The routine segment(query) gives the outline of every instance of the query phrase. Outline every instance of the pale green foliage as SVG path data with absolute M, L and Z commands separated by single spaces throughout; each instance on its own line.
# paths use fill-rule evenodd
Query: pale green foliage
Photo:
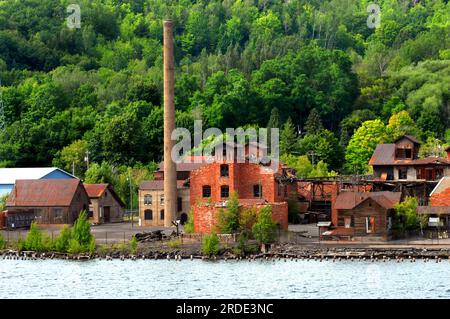
M 10 195 L 6 194 L 0 197 L 0 212 L 6 209 L 6 202 L 9 196 Z
M 389 122 L 386 128 L 386 132 L 390 137 L 390 139 L 394 141 L 404 135 L 418 136 L 419 132 L 413 119 L 412 119 L 407 111 L 401 111 L 394 114 L 390 117 Z
M 194 224 L 194 214 L 193 209 L 191 209 L 188 215 L 188 217 L 186 223 L 182 226 L 184 227 L 184 231 L 189 234 L 194 233 L 195 229 Z
M 82 177 L 87 169 L 85 160 L 86 152 L 88 148 L 87 142 L 83 140 L 77 140 L 65 147 L 54 156 L 53 165 L 61 168 L 71 173 L 73 168 L 75 169 L 75 176 L 79 176 Z
M 181 247 L 182 243 L 182 242 L 181 238 L 175 238 L 170 240 L 169 240 L 167 244 L 170 248 L 177 248 Z
M 91 240 L 93 236 L 91 233 L 91 226 L 89 221 L 87 215 L 86 211 L 82 211 L 79 215 L 78 219 L 75 222 L 72 231 L 72 238 L 78 242 L 82 247 L 87 248 L 91 242 Z
M 346 163 L 345 167 L 348 172 L 355 173 L 364 173 L 368 171 L 368 163 L 377 145 L 388 141 L 388 135 L 384 124 L 380 119 L 367 121 L 362 123 L 361 127 L 356 130 L 349 143 L 346 150 Z
M 31 226 L 26 238 L 24 245 L 24 249 L 26 250 L 37 251 L 39 252 L 44 250 L 43 237 L 42 233 L 41 232 L 36 223 L 37 222 L 32 222 Z
M 436 138 L 432 137 L 428 137 L 426 141 L 426 143 L 422 144 L 419 151 L 419 157 L 424 158 L 429 156 L 442 157 L 446 157 L 445 146 L 443 142 Z
M 244 208 L 240 211 L 239 218 L 239 226 L 241 233 L 243 233 L 247 236 L 251 236 L 252 234 L 252 228 L 255 223 L 256 223 L 257 219 L 257 212 L 255 208 L 251 207 L 252 208 Z
M 219 252 L 220 246 L 220 242 L 218 237 L 216 233 L 213 233 L 206 235 L 203 237 L 201 251 L 202 249 L 202 253 L 209 256 L 213 255 L 217 255 Z
M 259 211 L 257 222 L 253 225 L 252 230 L 254 238 L 258 240 L 260 243 L 265 244 L 271 243 L 275 240 L 276 232 L 276 226 L 272 219 L 272 207 L 268 205 L 263 208 Z
M 0 232 L 0 250 L 4 249 L 6 248 L 6 244 L 7 244 L 5 239 L 3 235 L 4 234 Z
M 399 225 L 398 226 L 399 229 L 410 231 L 419 229 L 420 225 L 420 221 L 418 217 L 417 210 L 417 199 L 413 197 L 406 197 L 403 202 L 395 205 L 396 217 L 397 215 Z M 400 224 L 400 219 L 402 221 Z
M 70 240 L 72 236 L 72 233 L 70 227 L 66 225 L 64 225 L 59 234 L 56 238 L 54 244 L 55 250 L 59 252 L 67 252 L 69 248 Z
M 236 192 L 232 192 L 227 202 L 226 209 L 219 210 L 217 220 L 217 227 L 219 232 L 228 234 L 236 232 L 239 228 L 239 203 L 238 196 Z
M 138 245 L 138 242 L 135 236 L 134 235 L 130 241 L 130 251 L 132 254 L 136 254 Z

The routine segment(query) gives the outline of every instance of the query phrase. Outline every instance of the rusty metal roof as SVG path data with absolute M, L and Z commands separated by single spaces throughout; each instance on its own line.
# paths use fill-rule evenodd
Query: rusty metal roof
M 450 165 L 450 160 L 445 158 L 432 156 L 424 158 L 417 159 L 411 160 L 395 160 L 395 144 L 378 144 L 368 164 L 373 166 L 394 165 L 446 165 L 444 166 Z
M 139 189 L 142 190 L 163 190 L 164 188 L 164 180 L 155 180 L 151 181 L 143 181 L 140 185 Z M 177 180 L 177 188 L 179 189 L 186 188 L 185 183 L 187 181 L 181 180 Z
M 120 197 L 119 197 L 110 184 L 85 184 L 83 185 L 90 199 L 91 198 L 99 198 L 103 195 L 106 190 L 109 190 L 110 193 L 122 207 L 125 207 L 125 204 Z
M 450 206 L 418 206 L 417 209 L 417 213 L 420 214 L 424 215 L 433 214 L 439 214 L 450 215 Z
M 404 135 L 400 137 L 393 142 L 395 143 L 400 140 L 404 138 L 406 138 L 413 142 L 413 143 L 417 144 L 421 144 L 419 140 L 415 137 L 410 135 Z
M 81 181 L 78 179 L 48 179 L 46 180 L 17 180 L 15 186 L 8 199 L 6 205 L 8 207 L 46 207 L 50 206 L 65 207 L 70 206 L 73 200 L 79 186 L 81 186 Z
M 369 198 L 373 200 L 386 209 L 390 209 L 394 207 L 394 205 L 399 203 L 401 198 L 402 192 L 396 192 L 382 191 L 380 192 L 342 192 L 337 196 L 335 204 L 335 208 L 338 209 L 346 210 L 355 208 Z

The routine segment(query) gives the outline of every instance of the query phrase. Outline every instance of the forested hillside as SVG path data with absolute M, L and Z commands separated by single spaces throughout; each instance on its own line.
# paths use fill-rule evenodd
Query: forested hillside
M 340 173 L 368 172 L 367 161 L 377 143 L 391 141 L 403 133 L 415 134 L 426 145 L 423 155 L 441 153 L 443 144 L 450 143 L 450 4 L 445 0 L 379 0 L 381 22 L 378 28 L 368 28 L 368 1 L 344 0 L 212 0 L 208 1 L 182 0 L 8 0 L 0 2 L 0 68 L 6 128 L 0 132 L 0 166 L 26 166 L 57 165 L 70 171 L 74 162 L 76 174 L 92 182 L 119 177 L 125 184 L 126 174 L 146 179 L 162 154 L 162 19 L 169 16 L 175 21 L 176 91 L 177 125 L 193 129 L 193 119 L 202 119 L 205 127 L 214 126 L 221 128 L 242 126 L 281 127 L 281 148 L 285 160 L 306 176 L 329 174 L 330 169 Z M 66 6 L 76 2 L 81 7 L 81 29 L 68 29 Z M 85 151 L 89 151 L 91 167 L 86 174 Z

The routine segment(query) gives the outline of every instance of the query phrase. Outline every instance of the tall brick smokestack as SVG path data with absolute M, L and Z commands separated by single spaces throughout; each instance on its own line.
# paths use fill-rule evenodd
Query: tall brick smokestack
M 174 65 L 173 42 L 173 22 L 169 20 L 165 20 L 164 23 L 164 204 L 164 226 L 168 227 L 172 226 L 172 221 L 175 219 L 177 206 L 177 188 L 176 165 L 171 157 L 171 151 L 174 145 L 174 141 L 171 140 L 171 135 L 175 127 L 174 85 Z

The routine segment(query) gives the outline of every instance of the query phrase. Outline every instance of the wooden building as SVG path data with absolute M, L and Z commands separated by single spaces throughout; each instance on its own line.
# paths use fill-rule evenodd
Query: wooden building
M 431 156 L 424 158 L 419 158 L 420 142 L 415 138 L 406 134 L 391 144 L 378 144 L 369 162 L 373 169 L 374 178 L 385 181 L 437 181 L 445 176 L 450 176 L 450 149 L 448 149 L 448 154 L 447 158 L 441 157 Z
M 338 193 L 332 212 L 337 216 L 333 216 L 333 220 L 337 220 L 337 227 L 329 234 L 338 236 L 340 233 L 344 233 L 348 236 L 355 237 L 364 236 L 381 237 L 387 240 L 392 224 L 392 215 L 394 211 L 394 206 L 400 202 L 401 198 L 401 192 L 344 192 Z
M 90 203 L 88 195 L 80 180 L 76 179 L 47 179 L 45 180 L 17 180 L 13 189 L 6 203 L 7 219 L 7 226 L 11 228 L 29 226 L 30 221 L 34 220 L 41 224 L 54 225 L 73 224 L 83 210 L 87 211 Z
M 124 203 L 116 193 L 110 184 L 83 184 L 89 197 L 91 204 L 89 207 L 89 219 L 94 224 L 111 223 L 122 222 L 124 213 L 125 205 Z

